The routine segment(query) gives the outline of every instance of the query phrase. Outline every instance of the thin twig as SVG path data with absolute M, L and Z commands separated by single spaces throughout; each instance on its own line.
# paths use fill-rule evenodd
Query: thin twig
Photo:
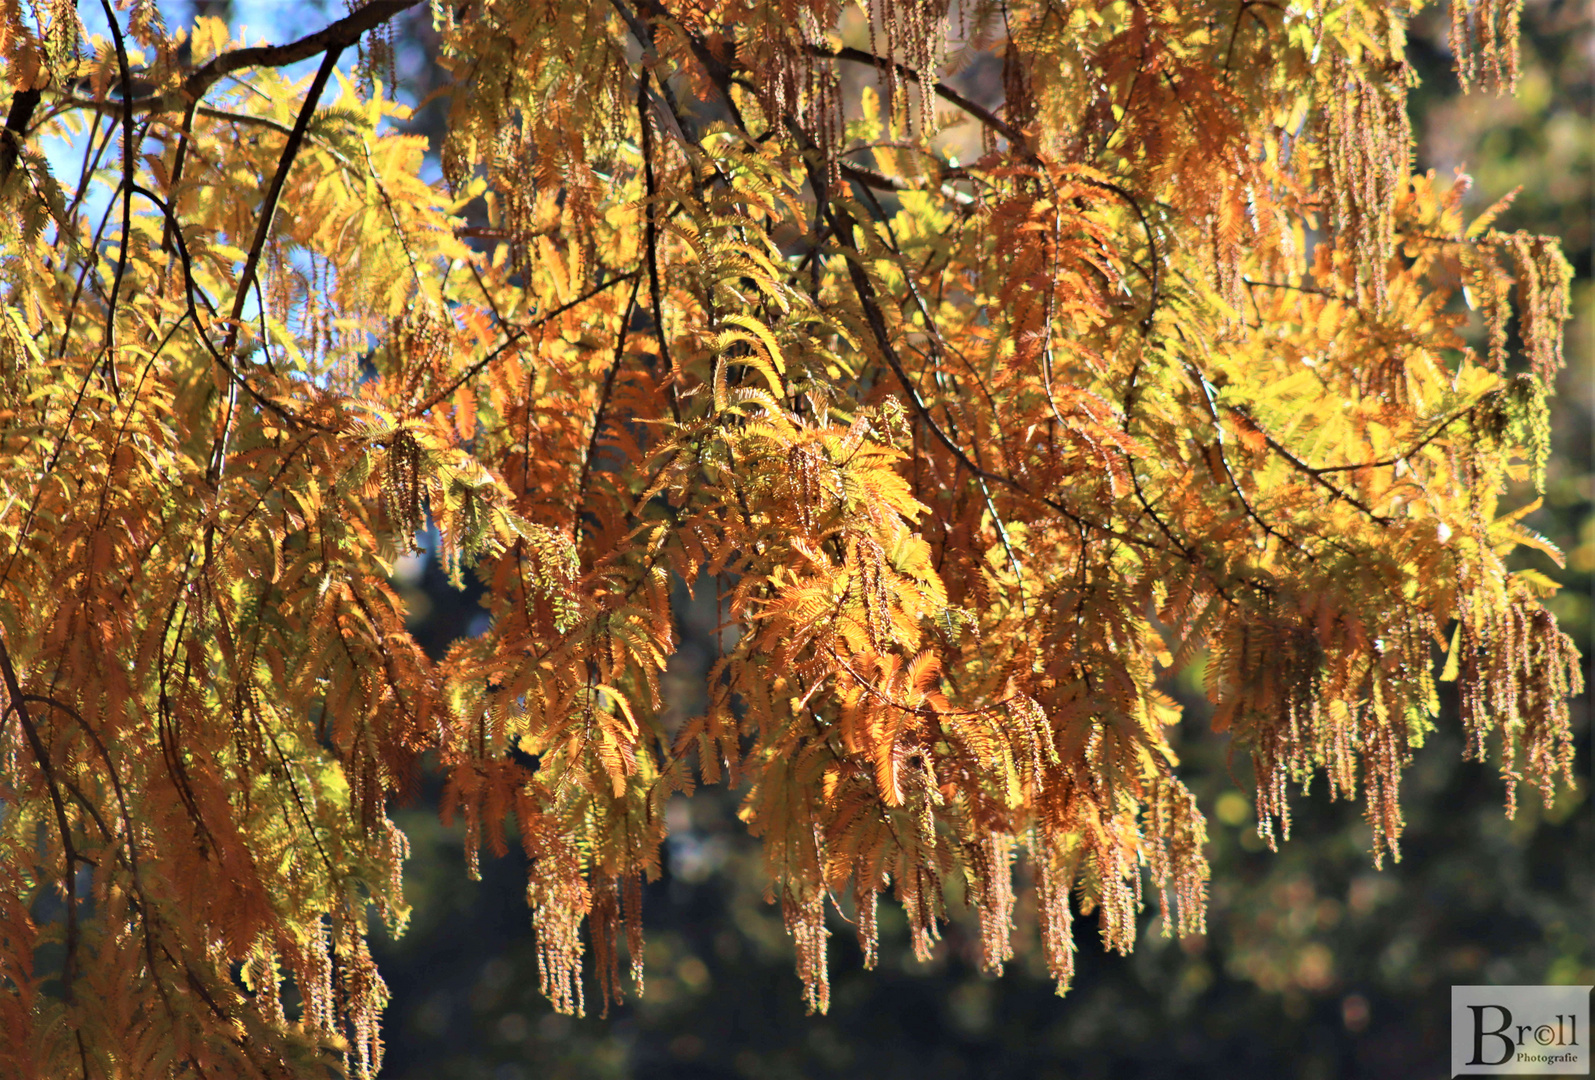
M 277 168 L 266 194 L 255 233 L 236 286 L 233 305 L 220 353 L 230 361 L 234 358 L 234 352 L 241 325 L 241 317 L 266 244 L 289 172 L 302 145 L 317 103 L 335 68 L 344 46 L 339 45 L 328 49 L 314 78 L 278 162 Z M 237 379 L 229 384 L 227 407 L 215 437 L 207 478 L 212 485 L 219 482 L 223 471 L 227 444 L 237 400 Z
M 664 300 L 657 258 L 658 238 L 657 207 L 657 185 L 653 165 L 653 143 L 651 126 L 647 112 L 647 89 L 650 76 L 646 69 L 639 79 L 638 112 L 640 131 L 640 146 L 645 184 L 645 248 L 650 288 L 651 306 L 656 338 L 670 381 L 670 402 L 675 419 L 679 423 L 682 416 L 679 398 L 679 374 L 670 350 L 663 313 Z
M 0 185 L 8 179 L 21 150 L 21 141 L 31 122 L 33 114 L 40 101 L 42 94 L 40 89 L 26 89 L 14 94 L 4 127 L 0 132 Z
M 941 81 L 930 85 L 935 94 L 972 116 L 1007 140 L 1015 148 L 1023 147 L 1026 141 L 1022 133 L 987 109 L 974 102 Z M 810 44 L 808 48 L 811 55 L 844 60 L 881 67 L 887 66 L 888 61 L 865 50 L 849 47 L 834 50 L 819 44 Z M 920 72 L 904 63 L 892 61 L 891 65 L 896 69 L 897 73 L 918 83 L 922 82 Z
M 587 486 L 605 421 L 605 414 L 616 378 L 623 363 L 631 316 L 641 284 L 641 278 L 639 274 L 634 280 L 631 295 L 621 313 L 621 323 L 618 329 L 613 362 L 604 380 L 595 411 L 593 423 L 576 490 L 573 523 L 573 540 L 580 540 L 580 528 Z
M 155 193 L 136 184 L 133 188 L 134 193 L 147 199 L 161 211 L 172 228 L 179 258 L 183 265 L 189 314 L 201 341 L 215 362 L 228 374 L 233 382 L 263 408 L 275 414 L 286 423 L 298 427 L 309 427 L 324 431 L 328 429 L 301 416 L 266 397 L 244 378 L 210 340 L 199 320 L 194 298 L 196 293 L 214 320 L 216 312 L 208 297 L 198 287 L 193 276 L 191 259 L 172 208 Z
M 1055 500 L 1031 491 L 1009 476 L 988 471 L 977 464 L 934 418 L 902 364 L 892 344 L 876 292 L 862 264 L 862 257 L 853 238 L 853 231 L 857 226 L 848 211 L 833 204 L 827 207 L 833 233 L 846 249 L 846 263 L 853 286 L 878 349 L 907 395 L 910 403 L 932 434 L 972 475 L 1002 484 L 1049 507 L 1077 524 L 1084 524 L 1102 533 L 1141 547 L 1147 546 L 1147 541 L 1115 529 L 1110 525 L 1089 520 Z M 786 121 L 795 131 L 799 130 L 793 117 Z
M 0 727 L 6 716 L 15 711 L 30 747 L 45 778 L 62 840 L 65 869 L 63 883 L 66 894 L 65 916 L 66 920 L 65 953 L 62 975 L 65 1000 L 73 1002 L 73 986 L 77 969 L 77 953 L 79 936 L 76 879 L 77 863 L 84 859 L 76 850 L 51 757 L 27 708 L 29 697 L 23 691 L 4 640 L 0 637 L 0 673 L 6 686 L 8 705 L 6 712 L 0 715 Z
M 252 67 L 280 68 L 305 60 L 327 51 L 340 52 L 357 42 L 364 34 L 406 10 L 419 4 L 422 0 L 371 0 L 363 6 L 319 31 L 287 44 L 245 47 L 222 53 L 188 74 L 176 89 L 133 100 L 134 111 L 174 112 L 202 98 L 213 84 L 231 74 Z
M 1203 372 L 1199 370 L 1193 362 L 1187 361 L 1188 369 L 1196 381 L 1200 390 L 1215 432 L 1215 446 L 1220 465 L 1245 514 L 1262 529 L 1267 536 L 1273 537 L 1314 561 L 1312 555 L 1292 538 L 1280 533 L 1258 514 L 1241 488 L 1228 460 L 1224 447 L 1224 431 L 1212 385 Z M 1238 415 L 1242 415 L 1238 410 L 1232 409 Z
M 610 279 L 566 303 L 546 313 L 524 327 L 511 328 L 505 341 L 463 372 L 447 386 L 413 411 L 417 417 L 427 412 L 484 369 L 495 359 L 534 330 L 621 282 L 631 280 L 643 273 L 641 267 Z
M 113 36 L 121 79 L 123 140 L 122 159 L 123 177 L 119 187 L 122 200 L 122 234 L 112 288 L 107 307 L 104 347 L 106 356 L 107 378 L 116 400 L 120 400 L 120 386 L 115 364 L 115 325 L 118 299 L 127 263 L 128 249 L 131 242 L 132 190 L 136 166 L 130 72 L 124 37 L 109 0 L 100 0 Z

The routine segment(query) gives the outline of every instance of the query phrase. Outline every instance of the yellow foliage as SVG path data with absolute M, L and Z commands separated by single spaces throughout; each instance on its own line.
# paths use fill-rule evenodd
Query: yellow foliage
M 621 997 L 620 940 L 642 990 L 641 882 L 658 874 L 665 798 L 702 780 L 739 786 L 814 1009 L 827 1008 L 825 901 L 849 892 L 867 962 L 875 961 L 878 894 L 904 904 L 916 954 L 934 948 L 952 878 L 977 910 L 986 967 L 1010 960 L 1016 858 L 1031 864 L 1047 964 L 1062 993 L 1073 977 L 1073 913 L 1098 911 L 1106 948 L 1133 948 L 1148 881 L 1172 932 L 1201 932 L 1206 898 L 1205 824 L 1165 734 L 1180 712 L 1158 681 L 1204 654 L 1216 726 L 1252 757 L 1264 836 L 1289 834 L 1288 786 L 1324 773 L 1332 796 L 1363 797 L 1378 859 L 1400 856 L 1400 774 L 1438 711 L 1431 647 L 1446 642 L 1471 751 L 1549 799 L 1572 772 L 1567 700 L 1581 685 L 1576 651 L 1542 604 L 1555 582 L 1504 562 L 1516 545 L 1557 551 L 1498 504 L 1510 478 L 1542 475 L 1570 272 L 1554 241 L 1462 220 L 1465 181 L 1411 175 L 1403 4 L 1271 5 L 1012 2 L 969 41 L 935 5 L 876 4 L 890 59 L 842 37 L 835 4 L 504 1 L 433 6 L 454 87 L 438 182 L 379 84 L 344 77 L 338 56 L 418 0 L 370 0 L 300 42 L 245 46 L 212 19 L 177 37 L 139 15 L 134 42 L 81 42 L 69 5 L 38 22 L 0 0 L 0 675 L 0 1073 L 115 1076 L 375 1074 L 386 990 L 366 948 L 368 906 L 402 929 L 404 838 L 387 815 L 432 754 L 447 776 L 441 812 L 463 825 L 469 861 L 522 844 L 543 989 L 558 1009 L 581 1012 L 585 923 L 605 1004 Z M 490 628 L 432 660 L 407 632 L 392 568 L 432 528 L 451 576 L 485 584 Z M 679 643 L 672 587 L 711 589 L 726 623 L 704 714 L 669 727 L 659 678 Z M 1467 79 L 1511 85 L 1515 6 L 1457 1 L 1456 54 Z M 950 51 L 1001 60 L 1003 102 L 988 109 L 937 80 Z M 940 156 L 942 128 L 974 127 L 983 151 L 962 164 Z M 51 174 L 44 139 L 82 154 L 81 179 Z M 860 63 L 880 76 L 853 110 L 840 71 Z M 1460 291 L 1485 324 L 1477 343 L 1450 298 Z

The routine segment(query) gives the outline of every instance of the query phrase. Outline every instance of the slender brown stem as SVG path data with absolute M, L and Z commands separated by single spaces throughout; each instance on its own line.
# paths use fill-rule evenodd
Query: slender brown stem
M 984 125 L 1008 140 L 1011 146 L 1017 148 L 1025 146 L 1025 139 L 1022 133 L 990 111 L 940 81 L 930 85 L 935 94 L 975 118 Z M 888 61 L 865 50 L 849 46 L 834 50 L 819 44 L 809 44 L 809 52 L 814 56 L 839 59 L 881 67 L 887 66 Z M 891 62 L 897 73 L 916 82 L 922 82 L 920 72 L 900 62 Z
M 29 696 L 23 692 L 8 649 L 0 637 L 0 675 L 4 681 L 8 699 L 7 711 L 0 715 L 0 727 L 12 711 L 16 712 L 29 746 L 43 774 L 48 788 L 63 846 L 66 933 L 65 938 L 65 955 L 62 974 L 65 1000 L 72 1002 L 76 974 L 79 936 L 76 879 L 77 864 L 84 859 L 76 850 L 52 759 L 27 708 Z
M 115 397 L 120 400 L 120 388 L 115 355 L 115 325 L 119 295 L 127 263 L 128 249 L 131 242 L 132 189 L 136 164 L 133 118 L 131 103 L 131 77 L 124 37 L 109 0 L 100 0 L 112 33 L 118 61 L 122 93 L 122 116 L 123 138 L 122 158 L 123 176 L 120 186 L 122 201 L 122 233 L 110 297 L 107 306 L 104 346 L 108 381 Z
M 637 278 L 643 271 L 641 267 L 610 279 L 566 303 L 549 311 L 524 327 L 512 328 L 505 341 L 468 368 L 443 389 L 435 394 L 413 412 L 418 416 L 424 414 L 451 395 L 461 386 L 483 370 L 513 345 L 526 337 L 530 332 L 621 282 Z
M 593 423 L 576 490 L 573 525 L 573 539 L 579 540 L 587 486 L 605 422 L 605 416 L 616 379 L 624 360 L 624 352 L 632 313 L 641 284 L 641 278 L 639 274 L 634 280 L 631 295 L 621 312 L 621 322 L 617 335 L 613 361 L 605 377 L 595 411 Z
M 255 233 L 236 287 L 229 326 L 221 350 L 224 355 L 230 353 L 236 342 L 241 315 L 273 222 L 288 175 L 304 140 L 317 103 L 337 63 L 343 47 L 337 45 L 326 52 L 287 140 L 265 198 Z
M 363 6 L 319 31 L 287 44 L 245 47 L 223 53 L 188 74 L 177 89 L 136 99 L 131 103 L 134 111 L 177 111 L 202 98 L 212 85 L 226 76 L 251 67 L 284 67 L 329 51 L 337 53 L 356 43 L 362 35 L 417 4 L 422 0 L 371 0 Z
M 280 157 L 276 170 L 265 197 L 255 233 L 236 286 L 232 308 L 220 352 L 229 362 L 233 361 L 243 310 L 270 232 L 289 172 L 302 145 L 317 103 L 336 65 L 344 46 L 336 45 L 326 51 Z M 215 437 L 207 478 L 212 485 L 219 482 L 224 467 L 226 448 L 236 408 L 239 376 L 229 382 L 225 412 Z
M 658 265 L 657 183 L 653 166 L 653 143 L 651 126 L 646 108 L 649 73 L 645 70 L 638 82 L 638 114 L 646 197 L 645 210 L 645 248 L 650 289 L 651 307 L 657 341 L 670 381 L 670 401 L 675 420 L 681 421 L 678 374 L 669 346 L 663 314 L 663 293 Z
M 1009 476 L 988 471 L 977 464 L 934 418 L 902 364 L 892 344 L 876 291 L 863 266 L 861 255 L 853 238 L 853 231 L 857 226 L 848 212 L 832 204 L 826 208 L 834 233 L 847 250 L 846 263 L 851 281 L 878 349 L 907 395 L 910 403 L 935 438 L 975 477 L 999 483 L 1027 497 L 1035 499 L 1077 524 L 1084 524 L 1099 532 L 1141 547 L 1147 546 L 1147 541 L 1120 531 L 1107 524 L 1089 520 L 1055 500 L 1031 491 Z
M 4 127 L 0 134 L 0 185 L 7 180 L 20 154 L 22 138 L 31 122 L 42 95 L 40 89 L 28 89 L 16 93 L 13 97 Z

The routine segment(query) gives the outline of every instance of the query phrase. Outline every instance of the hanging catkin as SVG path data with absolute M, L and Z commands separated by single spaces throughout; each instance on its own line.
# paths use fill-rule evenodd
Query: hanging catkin
M 1069 896 L 1073 874 L 1059 864 L 1050 851 L 1050 840 L 1043 838 L 1032 846 L 1032 859 L 1035 864 L 1037 884 L 1037 900 L 1044 960 L 1059 996 L 1064 996 L 1070 988 L 1074 973 L 1075 947 L 1072 932 L 1072 912 Z
M 835 191 L 841 187 L 841 156 L 845 142 L 845 129 L 841 106 L 840 82 L 831 61 L 806 56 L 800 115 L 813 136 L 824 163 L 827 184 Z
M 380 1035 L 380 1014 L 389 999 L 388 987 L 380 975 L 371 956 L 363 933 L 353 933 L 346 927 L 340 930 L 341 943 L 337 976 L 341 997 L 341 1012 L 351 1037 L 344 1058 L 347 1070 L 358 1080 L 371 1080 L 381 1068 L 384 1047 Z
M 941 898 L 940 883 L 931 868 L 922 863 L 917 863 L 897 876 L 896 894 L 908 920 L 910 943 L 916 958 L 924 963 L 933 957 L 934 943 L 941 938 L 937 921 L 939 903 Z
M 1000 976 L 1006 962 L 1013 957 L 1012 944 L 1014 897 L 1012 866 L 1014 843 L 1012 837 L 998 833 L 990 833 L 972 848 L 968 862 L 974 873 L 981 934 L 981 966 L 987 973 Z
M 1373 82 L 1365 72 L 1342 57 L 1333 61 L 1324 108 L 1327 115 L 1327 153 L 1329 169 L 1329 215 L 1334 228 L 1342 234 L 1355 266 L 1355 287 L 1370 295 L 1376 310 L 1385 305 L 1390 259 L 1395 255 L 1393 205 L 1399 186 L 1410 174 L 1412 135 L 1406 108 L 1406 87 L 1404 73 Z
M 948 0 L 872 0 L 865 7 L 871 52 L 876 56 L 880 81 L 886 105 L 886 116 L 906 134 L 912 130 L 916 116 L 921 135 L 929 135 L 935 131 L 934 102 L 938 68 L 946 47 Z M 912 91 L 900 76 L 899 65 L 913 73 L 918 95 L 917 114 L 911 103 Z
M 864 967 L 868 970 L 873 970 L 878 961 L 879 938 L 878 933 L 878 891 L 872 887 L 864 887 L 855 882 L 855 904 L 857 920 L 857 936 L 863 957 Z
M 1035 122 L 1037 105 L 1028 61 L 1021 52 L 1016 42 L 1010 40 L 1002 52 L 1002 71 L 1005 106 L 1005 118 L 1010 128 L 1022 132 Z M 988 137 L 992 139 L 991 149 L 995 148 L 994 135 Z
M 1160 783 L 1150 803 L 1149 869 L 1160 894 L 1160 913 L 1165 934 L 1176 933 L 1182 936 L 1205 932 L 1206 895 L 1209 869 L 1203 854 L 1206 837 L 1205 822 L 1193 794 L 1181 785 Z
M 1476 85 L 1488 91 L 1509 94 L 1515 92 L 1519 71 L 1519 26 L 1523 0 L 1452 0 L 1450 5 L 1451 19 L 1449 41 L 1459 82 L 1466 93 Z
M 592 905 L 588 917 L 589 935 L 592 942 L 595 974 L 599 992 L 601 1016 L 607 1017 L 610 1004 L 620 1005 L 624 999 L 619 976 L 618 949 L 620 910 L 618 883 L 609 880 L 594 884 L 592 891 Z
M 581 1016 L 585 1010 L 584 991 L 581 977 L 583 949 L 580 928 L 592 905 L 591 893 L 584 882 L 560 872 L 569 868 L 558 867 L 551 871 L 534 867 L 530 875 L 527 894 L 535 936 L 540 990 L 558 1013 Z
M 825 890 L 817 889 L 800 899 L 787 890 L 782 897 L 783 918 L 787 932 L 793 939 L 798 973 L 804 984 L 804 999 L 810 1014 L 828 1012 L 830 1001 L 826 940 L 829 935 L 824 923 Z
M 1535 375 L 1548 390 L 1553 386 L 1556 373 L 1565 364 L 1562 353 L 1563 323 L 1570 317 L 1569 304 L 1571 270 L 1554 239 L 1518 232 L 1505 237 L 1505 245 L 1513 259 L 1516 280 L 1519 324 L 1523 347 Z

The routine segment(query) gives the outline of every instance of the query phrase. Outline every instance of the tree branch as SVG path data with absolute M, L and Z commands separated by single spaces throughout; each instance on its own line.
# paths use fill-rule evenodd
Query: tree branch
M 445 388 L 434 395 L 414 411 L 414 416 L 422 415 L 448 397 L 457 389 L 476 375 L 511 346 L 526 336 L 532 330 L 545 324 L 554 318 L 586 302 L 595 296 L 621 282 L 633 279 L 643 272 L 642 267 L 610 279 L 568 302 L 544 314 L 526 326 L 512 329 L 503 343 L 468 368 Z
M 1315 482 L 1326 489 L 1336 498 L 1346 502 L 1355 507 L 1381 526 L 1388 526 L 1391 522 L 1391 518 L 1377 513 L 1367 504 L 1324 478 L 1323 472 L 1336 470 L 1317 470 L 1307 465 L 1271 436 L 1264 433 L 1267 445 L 1295 468 L 1311 478 Z
M 32 120 L 33 114 L 41 99 L 41 90 L 29 89 L 14 94 L 4 127 L 0 134 L 0 184 L 5 184 L 20 154 L 22 138 Z
M 203 97 L 210 87 L 225 76 L 250 67 L 284 67 L 328 51 L 339 53 L 357 42 L 362 35 L 404 11 L 419 4 L 422 0 L 373 0 L 357 10 L 317 32 L 287 44 L 245 47 L 222 53 L 188 74 L 177 89 L 137 99 L 132 103 L 135 111 L 176 111 Z
M 279 205 L 283 188 L 298 152 L 302 145 L 318 100 L 335 68 L 344 46 L 338 45 L 326 51 L 280 157 L 277 168 L 265 197 L 253 240 L 236 286 L 233 304 L 220 353 L 231 364 L 241 324 L 242 313 Z M 233 380 L 230 384 L 226 412 L 216 434 L 207 476 L 212 485 L 220 481 L 236 400 L 237 384 L 244 381 L 242 374 L 232 365 Z
M 573 523 L 573 541 L 580 541 L 582 515 L 586 499 L 586 490 L 592 469 L 593 459 L 597 452 L 615 380 L 623 363 L 625 346 L 630 326 L 631 316 L 641 284 L 641 275 L 636 275 L 629 300 L 621 312 L 621 321 L 616 340 L 613 362 L 604 380 L 596 407 L 593 423 L 576 490 Z
M 45 778 L 62 840 L 65 869 L 63 884 L 66 894 L 65 916 L 66 920 L 65 949 L 62 976 L 65 999 L 73 1002 L 73 986 L 76 974 L 78 941 L 79 936 L 76 885 L 76 864 L 83 859 L 75 847 L 51 757 L 27 708 L 28 695 L 24 693 L 4 641 L 0 638 L 0 674 L 3 678 L 9 704 L 4 714 L 0 714 L 0 727 L 12 711 L 16 712 L 30 748 Z
M 117 56 L 122 89 L 123 175 L 120 185 L 122 200 L 122 234 L 112 288 L 107 306 L 105 339 L 104 343 L 108 381 L 115 397 L 120 400 L 120 389 L 115 357 L 115 325 L 118 299 L 127 263 L 128 250 L 131 239 L 132 189 L 136 164 L 131 93 L 131 76 L 124 38 L 109 0 L 100 1 L 112 32 Z
M 640 129 L 640 146 L 645 184 L 645 250 L 650 289 L 651 306 L 657 342 L 670 379 L 670 400 L 673 413 L 678 423 L 681 418 L 678 373 L 669 347 L 663 314 L 664 301 L 658 264 L 657 184 L 653 166 L 653 140 L 647 109 L 649 72 L 645 69 L 638 81 L 638 117 Z
M 847 250 L 845 261 L 856 294 L 877 347 L 903 389 L 915 411 L 936 439 L 976 478 L 1000 483 L 1026 497 L 1033 498 L 1074 522 L 1139 547 L 1147 547 L 1147 541 L 1115 529 L 1111 525 L 1089 520 L 1055 500 L 1031 491 L 1009 476 L 988 471 L 975 462 L 935 419 L 903 367 L 890 338 L 878 297 L 862 262 L 862 257 L 853 237 L 856 222 L 846 210 L 831 204 L 824 208 L 834 234 Z M 785 121 L 809 148 L 813 143 L 790 115 Z
M 327 51 L 312 83 L 279 160 L 277 168 L 267 192 L 255 233 L 237 284 L 228 330 L 221 351 L 228 354 L 236 343 L 241 315 L 273 222 L 288 175 L 304 140 L 318 100 L 328 81 L 343 49 L 341 45 Z
M 1316 478 L 1332 473 L 1391 466 L 1417 453 L 1438 438 L 1453 422 L 1472 413 L 1481 402 L 1477 402 L 1445 419 L 1430 433 L 1400 455 L 1380 460 L 1343 465 L 1314 467 L 1303 463 L 1301 467 Z
M 1010 145 L 1017 148 L 1027 144 L 1023 134 L 989 110 L 967 98 L 941 81 L 930 86 L 936 95 L 954 105 L 1009 141 Z M 833 50 L 818 44 L 809 44 L 810 55 L 826 58 L 839 59 L 881 67 L 887 66 L 888 61 L 865 50 L 849 47 Z M 923 81 L 918 71 L 900 62 L 891 62 L 897 73 L 918 83 Z

